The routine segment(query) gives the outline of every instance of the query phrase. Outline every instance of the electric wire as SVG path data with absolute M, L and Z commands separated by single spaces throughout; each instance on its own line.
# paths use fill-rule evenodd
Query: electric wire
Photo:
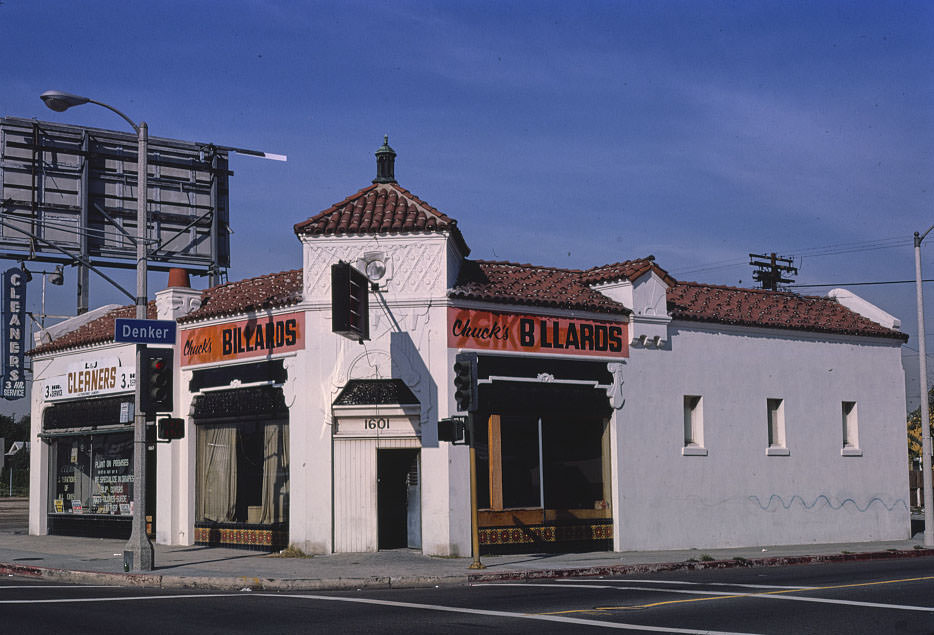
M 913 244 L 913 237 L 894 236 L 885 238 L 862 241 L 847 242 L 804 248 L 781 250 L 781 254 L 789 254 L 788 257 L 802 259 L 806 256 L 810 258 L 832 256 L 909 246 Z M 748 256 L 741 259 L 733 259 L 713 262 L 693 267 L 689 267 L 679 270 L 679 274 L 691 274 L 739 266 L 748 266 Z M 767 250 L 770 254 L 772 250 Z

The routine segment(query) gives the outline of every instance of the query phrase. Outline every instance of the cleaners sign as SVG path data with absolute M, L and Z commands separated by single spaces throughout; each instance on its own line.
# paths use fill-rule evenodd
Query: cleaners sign
M 300 312 L 288 314 L 244 320 L 190 329 L 182 329 L 181 334 L 181 366 L 222 361 L 228 361 L 269 355 L 299 350 L 304 348 L 304 314 Z
M 448 347 L 452 348 L 493 351 L 620 358 L 628 357 L 628 325 L 624 323 L 595 320 L 562 318 L 448 308 Z
M 3 273 L 3 305 L 2 312 L 3 334 L 2 338 L 3 356 L 2 397 L 8 400 L 13 400 L 25 397 L 24 354 L 24 346 L 26 334 L 25 321 L 26 281 L 23 270 L 16 268 L 10 268 Z
M 135 389 L 135 369 L 121 366 L 121 361 L 115 357 L 104 359 L 89 359 L 70 365 L 66 374 L 50 378 L 44 383 L 43 398 L 49 401 L 53 401 L 83 397 L 131 392 Z

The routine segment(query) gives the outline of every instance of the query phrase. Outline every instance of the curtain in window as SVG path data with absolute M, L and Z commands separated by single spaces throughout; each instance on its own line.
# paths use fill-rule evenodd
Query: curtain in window
M 198 482 L 200 486 L 200 495 L 197 502 L 197 519 L 218 522 L 230 522 L 235 520 L 237 497 L 237 472 L 236 445 L 237 435 L 235 426 L 198 426 Z
M 289 427 L 280 423 L 270 423 L 265 426 L 264 437 L 263 483 L 262 496 L 262 510 L 261 523 L 265 524 L 286 522 L 288 518 L 289 474 Z

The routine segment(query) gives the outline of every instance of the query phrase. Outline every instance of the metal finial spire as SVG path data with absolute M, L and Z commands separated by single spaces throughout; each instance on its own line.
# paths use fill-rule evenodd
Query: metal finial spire
M 397 153 L 388 145 L 388 133 L 384 137 L 384 143 L 375 153 L 377 160 L 377 177 L 371 182 L 376 183 L 395 183 L 396 181 L 394 174 L 394 161 Z

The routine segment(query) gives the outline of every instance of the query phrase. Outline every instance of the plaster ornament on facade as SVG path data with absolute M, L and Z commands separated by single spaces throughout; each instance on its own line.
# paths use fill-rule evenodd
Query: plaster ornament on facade
M 301 268 L 195 291 L 182 284 L 158 293 L 153 317 L 178 321 L 176 411 L 192 433 L 155 451 L 157 542 L 275 549 L 291 544 L 310 554 L 409 547 L 439 557 L 471 554 L 468 448 L 437 439 L 437 421 L 458 414 L 452 369 L 459 353 L 476 354 L 477 386 L 472 443 L 477 451 L 480 549 L 484 552 L 705 548 L 791 543 L 905 539 L 909 531 L 900 347 L 905 338 L 896 319 L 848 292 L 816 297 L 677 281 L 650 256 L 579 270 L 472 259 L 455 220 L 398 185 L 389 140 L 377 151 L 378 174 L 373 183 L 293 227 L 303 260 Z M 34 367 L 30 533 L 98 533 L 125 528 L 119 504 L 106 519 L 100 512 L 107 476 L 88 459 L 93 451 L 118 461 L 128 456 L 125 405 L 129 390 L 59 399 L 42 393 L 71 367 L 110 357 L 130 367 L 132 349 L 112 342 L 113 321 L 129 309 L 115 308 L 50 328 L 32 352 Z M 340 260 L 371 274 L 370 340 L 361 344 L 331 333 L 330 267 Z

